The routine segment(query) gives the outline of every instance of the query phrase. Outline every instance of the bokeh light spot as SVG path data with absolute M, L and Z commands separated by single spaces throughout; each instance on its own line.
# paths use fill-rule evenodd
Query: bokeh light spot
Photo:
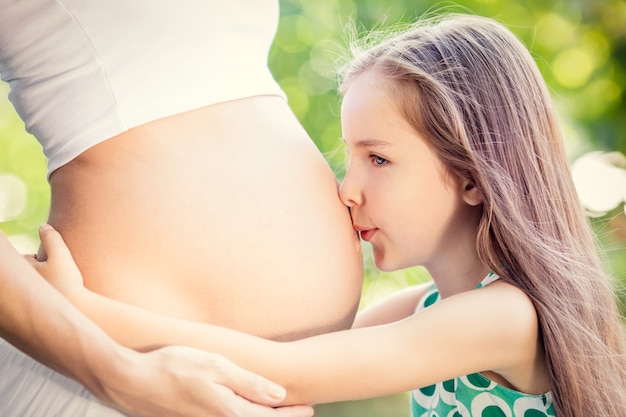
M 24 182 L 16 176 L 12 174 L 0 174 L 0 221 L 6 221 L 17 218 L 24 210 L 26 206 L 27 196 L 27 188 Z
M 624 202 L 626 186 L 626 170 L 611 163 L 619 154 L 608 154 L 600 152 L 591 152 L 582 156 L 572 163 L 572 176 L 582 204 L 591 214 L 597 216 L 602 215 L 614 209 Z
M 553 51 L 561 49 L 571 41 L 576 32 L 575 25 L 570 21 L 556 13 L 547 13 L 539 19 L 536 25 L 537 29 L 537 41 L 547 48 Z
M 564 87 L 572 89 L 578 88 L 584 85 L 589 79 L 594 69 L 594 61 L 592 57 L 585 49 L 575 47 L 567 49 L 558 54 L 553 61 L 553 71 L 556 81 Z

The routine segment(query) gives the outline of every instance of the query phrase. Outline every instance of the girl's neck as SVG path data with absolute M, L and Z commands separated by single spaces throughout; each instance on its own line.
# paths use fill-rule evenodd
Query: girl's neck
M 442 298 L 448 297 L 462 292 L 471 290 L 476 288 L 480 282 L 484 279 L 491 270 L 488 266 L 478 262 L 472 265 L 459 265 L 453 261 L 448 264 L 443 265 L 439 268 L 428 269 L 433 279 Z

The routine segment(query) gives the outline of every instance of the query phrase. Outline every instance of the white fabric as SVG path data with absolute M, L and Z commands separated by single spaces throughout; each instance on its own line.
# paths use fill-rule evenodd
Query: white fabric
M 284 95 L 267 68 L 267 57 L 278 23 L 278 0 L 231 0 L 227 1 L 185 0 L 0 0 L 0 76 L 12 87 L 9 97 L 31 133 L 39 140 L 48 159 L 48 174 L 63 165 L 90 147 L 133 127 L 161 118 L 216 103 L 257 95 Z
M 35 361 L 15 348 L 4 340 L 0 339 L 0 416 L 5 417 L 125 417 L 122 413 L 103 405 L 90 394 L 83 386 Z

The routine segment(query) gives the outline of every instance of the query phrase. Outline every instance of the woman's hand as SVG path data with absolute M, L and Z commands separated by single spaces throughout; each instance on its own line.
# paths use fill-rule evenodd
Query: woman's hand
M 47 253 L 47 259 L 41 260 L 35 255 L 27 255 L 26 258 L 33 267 L 52 285 L 65 296 L 70 299 L 74 296 L 88 290 L 84 287 L 84 283 L 82 275 L 62 237 L 52 226 L 45 224 L 40 227 L 39 232 L 40 237 L 45 253 Z
M 304 405 L 274 408 L 278 406 L 285 396 L 285 390 L 273 382 L 238 367 L 224 357 L 191 348 L 176 346 L 172 346 L 145 353 L 133 354 L 130 365 L 122 367 L 123 375 L 113 372 L 113 382 L 119 387 L 103 386 L 106 395 L 99 398 L 113 402 L 134 416 L 203 417 L 234 417 L 239 416 L 262 417 L 309 417 L 313 415 L 313 407 Z

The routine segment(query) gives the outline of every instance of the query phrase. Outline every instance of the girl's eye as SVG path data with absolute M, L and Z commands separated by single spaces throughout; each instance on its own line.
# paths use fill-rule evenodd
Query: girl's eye
M 371 162 L 372 162 L 374 166 L 382 166 L 387 164 L 388 162 L 387 160 L 377 155 L 370 155 Z

